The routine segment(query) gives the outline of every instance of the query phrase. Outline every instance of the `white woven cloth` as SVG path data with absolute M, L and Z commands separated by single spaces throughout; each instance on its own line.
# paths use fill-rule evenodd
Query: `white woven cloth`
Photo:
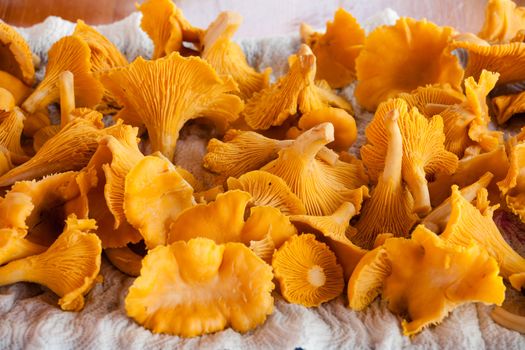
M 489 315 L 490 306 L 470 304 L 458 308 L 438 326 L 428 328 L 412 339 L 402 336 L 400 328 L 400 320 L 388 311 L 384 305 L 376 300 L 365 312 L 354 312 L 347 308 L 345 298 L 341 297 L 318 308 L 307 308 L 287 303 L 275 293 L 275 311 L 264 324 L 253 331 L 242 335 L 230 329 L 210 335 L 189 339 L 165 335 L 155 335 L 137 324 L 126 316 L 124 308 L 124 299 L 133 280 L 116 270 L 108 263 L 104 261 L 101 272 L 105 283 L 97 285 L 87 296 L 85 309 L 78 313 L 61 311 L 57 305 L 57 297 L 52 293 L 36 285 L 21 283 L 6 287 L 0 287 L 0 349 L 103 349 L 112 348 L 135 349 L 177 348 L 234 349 L 293 349 L 299 347 L 306 349 L 357 349 L 364 348 L 395 349 L 412 347 L 416 348 L 475 349 L 525 349 L 525 337 L 494 324 Z M 240 41 L 250 62 L 259 69 L 270 65 L 278 76 L 286 69 L 286 57 L 299 47 L 298 36 L 288 36 L 263 39 Z M 152 50 L 150 39 L 139 29 L 140 15 L 134 14 L 121 21 L 110 25 L 98 26 L 99 30 L 120 48 L 130 60 L 139 55 L 149 56 Z M 45 54 L 56 40 L 72 32 L 74 24 L 55 17 L 50 17 L 44 22 L 33 27 L 20 29 L 34 51 L 45 63 Z M 371 26 L 395 20 L 397 15 L 388 11 L 370 20 L 367 25 Z M 371 116 L 356 109 L 357 120 L 361 128 Z M 353 89 L 349 88 L 342 93 L 350 97 Z

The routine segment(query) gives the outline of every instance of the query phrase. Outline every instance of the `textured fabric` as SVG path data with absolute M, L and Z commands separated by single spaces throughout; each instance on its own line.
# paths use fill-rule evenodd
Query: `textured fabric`
M 318 308 L 307 308 L 287 303 L 275 292 L 275 311 L 262 326 L 247 334 L 242 335 L 230 329 L 215 334 L 189 339 L 182 339 L 174 336 L 156 335 L 136 324 L 125 315 L 124 300 L 133 279 L 125 276 L 104 260 L 101 272 L 105 282 L 97 285 L 87 296 L 85 309 L 77 313 L 61 311 L 57 305 L 57 297 L 52 293 L 36 285 L 22 283 L 0 288 L 0 349 L 80 349 L 84 348 L 95 349 L 117 348 L 137 349 L 177 348 L 184 349 L 203 348 L 210 349 L 293 349 L 299 347 L 306 349 L 396 349 L 409 347 L 431 349 L 525 349 L 525 337 L 496 325 L 489 316 L 490 307 L 472 304 L 458 308 L 438 326 L 428 328 L 412 339 L 402 336 L 400 328 L 400 320 L 379 301 L 375 301 L 365 312 L 354 312 L 347 308 L 345 298 L 341 297 Z M 297 35 L 255 40 L 239 40 L 251 64 L 260 69 L 270 65 L 277 77 L 286 70 L 286 57 L 298 48 L 299 42 Z M 150 39 L 139 29 L 140 15 L 134 14 L 124 20 L 110 25 L 98 26 L 99 30 L 120 48 L 130 60 L 139 55 L 149 56 L 152 50 Z M 73 31 L 74 24 L 52 16 L 41 24 L 20 30 L 29 42 L 33 50 L 45 62 L 45 54 L 53 42 Z M 365 26 L 368 30 L 375 25 L 394 22 L 398 15 L 388 11 L 375 16 Z M 353 101 L 356 111 L 356 119 L 360 129 L 358 146 L 364 142 L 363 128 L 372 115 L 361 110 Z M 188 146 L 196 154 L 203 153 L 205 144 L 197 138 L 187 138 Z M 353 100 L 353 87 L 349 87 L 342 91 L 349 100 Z

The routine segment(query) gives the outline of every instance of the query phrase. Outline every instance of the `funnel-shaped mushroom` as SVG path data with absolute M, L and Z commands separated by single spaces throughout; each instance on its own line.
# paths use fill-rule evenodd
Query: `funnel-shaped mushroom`
M 16 164 L 20 164 L 28 160 L 29 158 L 25 153 L 21 145 L 21 138 L 26 117 L 20 108 L 16 107 L 10 112 L 0 112 L 0 146 L 6 149 L 9 153 L 10 159 Z
M 352 111 L 351 105 L 342 98 L 338 96 L 328 87 L 324 85 L 317 85 L 314 80 L 316 71 L 316 59 L 309 47 L 303 44 L 295 55 L 289 57 L 290 68 L 287 74 L 282 77 L 274 84 L 253 95 L 247 103 L 243 113 L 244 118 L 249 127 L 258 130 L 265 130 L 273 126 L 281 125 L 291 116 L 296 114 L 298 110 L 303 113 L 329 106 L 335 106 Z
M 221 75 L 231 75 L 239 86 L 240 94 L 241 98 L 246 99 L 250 98 L 253 94 L 268 86 L 271 72 L 271 67 L 260 73 L 256 72 L 248 63 L 244 54 L 240 46 L 231 40 L 240 25 L 242 21 L 242 16 L 235 12 L 226 11 L 219 14 L 215 21 L 211 23 L 205 32 L 202 40 L 203 50 L 201 56 L 204 59 Z
M 495 258 L 500 267 L 500 272 L 503 277 L 509 279 L 513 274 L 525 273 L 525 258 L 522 257 L 506 242 L 492 218 L 494 209 L 497 209 L 498 205 L 479 209 L 479 202 L 483 203 L 487 203 L 487 190 L 481 189 L 478 193 L 478 208 L 462 197 L 460 192 L 456 186 L 453 186 L 451 198 L 452 206 L 452 210 L 449 221 L 445 230 L 441 235 L 442 239 L 461 246 L 467 246 L 474 242 L 485 248 L 491 256 Z M 513 287 L 519 290 L 524 286 L 513 283 Z
M 365 33 L 355 18 L 348 12 L 340 7 L 335 13 L 333 22 L 326 22 L 326 32 L 323 34 L 315 32 L 307 25 L 303 23 L 300 32 L 303 42 L 310 46 L 317 60 L 317 70 L 316 79 L 322 80 L 326 80 L 332 88 L 340 88 L 346 86 L 355 79 L 355 61 L 362 49 L 365 39 Z
M 2 21 L 0 24 L 0 70 L 8 73 L 24 82 L 28 86 L 32 86 L 35 80 L 35 74 L 31 50 L 28 44 L 20 34 L 12 27 Z
M 376 187 L 372 190 L 371 198 L 364 203 L 359 220 L 356 225 L 357 233 L 351 238 L 354 243 L 365 249 L 371 249 L 378 234 L 388 232 L 394 235 L 403 237 L 408 236 L 411 228 L 418 219 L 413 212 L 414 201 L 409 191 L 404 187 L 402 179 L 403 139 L 397 120 L 400 113 L 396 108 L 386 113 L 384 120 L 384 131 L 388 144 L 384 161 L 384 169 L 378 180 Z
M 72 216 L 66 220 L 66 226 L 63 232 L 58 238 L 44 253 L 13 261 L 4 266 L 0 267 L 0 285 L 7 285 L 22 281 L 36 283 L 46 286 L 60 297 L 59 304 L 63 310 L 80 311 L 84 305 L 84 295 L 92 288 L 100 271 L 101 257 L 101 243 L 97 236 L 90 232 L 97 228 L 94 220 L 79 220 Z
M 136 163 L 130 170 L 125 179 L 124 204 L 124 211 L 128 222 L 140 231 L 148 249 L 152 249 L 158 245 L 164 245 L 170 229 L 170 225 L 183 210 L 194 205 L 193 188 L 183 178 L 172 164 L 166 159 L 153 156 L 146 156 Z
M 179 50 L 183 49 L 183 41 L 187 41 L 197 43 L 202 33 L 201 29 L 193 27 L 185 18 L 182 13 L 171 0 L 148 0 L 139 5 L 136 5 L 138 10 L 142 12 L 141 27 L 148 35 L 153 42 L 154 48 L 152 59 L 157 59 Z
M 477 84 L 472 77 L 465 79 L 465 87 L 466 99 L 463 103 L 451 106 L 443 110 L 440 114 L 443 118 L 445 134 L 446 138 L 445 143 L 446 149 L 461 157 L 468 146 L 473 144 L 478 145 L 485 151 L 490 151 L 496 148 L 502 141 L 502 133 L 497 131 L 490 131 L 488 127 L 491 120 L 487 106 L 486 99 L 489 93 L 495 87 L 499 74 L 487 71 L 483 71 L 480 76 Z
M 159 151 L 172 161 L 179 132 L 188 120 L 203 117 L 210 119 L 221 129 L 225 130 L 230 122 L 236 120 L 244 105 L 239 97 L 229 93 L 237 90 L 236 84 L 230 77 L 223 80 L 208 63 L 197 57 L 184 58 L 175 52 L 166 57 L 153 61 L 147 61 L 140 57 L 128 66 L 121 68 L 117 68 L 101 73 L 101 81 L 123 107 L 117 114 L 115 118 L 136 126 L 146 125 L 153 152 Z
M 284 215 L 298 215 L 307 213 L 305 207 L 301 200 L 292 192 L 286 183 L 279 177 L 268 172 L 256 170 L 243 174 L 238 179 L 231 177 L 227 179 L 228 190 L 240 190 L 245 191 L 251 194 L 254 205 L 259 206 L 270 206 L 279 209 Z
M 238 190 L 233 190 L 217 195 L 216 201 L 206 204 L 200 204 L 186 209 L 177 216 L 171 225 L 167 239 L 167 243 L 172 243 L 181 240 L 187 241 L 193 238 L 200 237 L 209 238 L 220 244 L 228 242 L 241 242 L 241 235 L 245 222 L 244 217 L 246 208 L 252 197 L 249 193 Z
M 186 242 L 176 242 L 168 246 L 160 246 L 148 252 L 142 263 L 141 273 L 131 287 L 125 300 L 126 314 L 137 322 L 155 333 L 164 333 L 186 337 L 192 337 L 222 330 L 229 326 L 239 332 L 248 332 L 264 322 L 266 318 L 273 310 L 273 300 L 271 293 L 274 287 L 271 267 L 258 258 L 249 248 L 239 243 L 229 243 L 219 245 L 208 239 L 197 238 Z
M 402 323 L 403 333 L 408 336 L 420 332 L 424 327 L 441 322 L 449 312 L 460 305 L 470 302 L 478 302 L 501 305 L 505 297 L 505 287 L 502 280 L 498 275 L 499 269 L 496 261 L 481 247 L 475 244 L 462 247 L 445 241 L 420 225 L 413 233 L 411 240 L 396 238 L 387 240 L 384 245 L 391 265 L 391 272 L 383 282 L 382 298 L 388 301 L 388 308 L 397 315 L 401 315 L 404 319 Z
M 357 208 L 352 203 L 345 202 L 331 215 L 325 216 L 294 215 L 289 218 L 299 231 L 316 233 L 319 240 L 326 243 L 335 254 L 340 265 L 342 266 L 345 280 L 349 279 L 355 267 L 361 258 L 365 255 L 367 251 L 353 244 L 348 238 L 347 232 L 351 231 L 350 223 L 350 219 L 358 213 Z
M 61 39 L 52 46 L 48 53 L 48 64 L 47 64 L 44 78 L 33 92 L 25 101 L 22 106 L 26 110 L 31 113 L 44 108 L 51 103 L 58 102 L 59 98 L 59 77 L 62 72 L 67 70 L 73 73 L 75 82 L 75 93 L 76 105 L 82 107 L 91 107 L 97 104 L 101 100 L 103 93 L 103 88 L 101 84 L 93 75 L 91 71 L 90 54 L 90 49 L 87 43 L 81 38 L 74 36 L 69 36 Z
M 341 294 L 344 287 L 343 272 L 341 267 L 338 263 L 334 254 L 327 245 L 315 240 L 314 234 L 304 234 L 293 236 L 287 241 L 274 253 L 272 261 L 275 277 L 279 282 L 281 294 L 289 302 L 309 307 L 317 306 L 335 298 Z
M 422 86 L 409 93 L 401 93 L 396 97 L 404 99 L 408 105 L 408 109 L 412 109 L 412 107 L 417 107 L 418 111 L 428 118 L 438 114 L 449 106 L 462 103 L 465 99 L 464 95 L 456 89 L 452 88 L 450 84 L 435 84 L 433 85 Z
M 98 146 L 98 139 L 109 129 L 102 129 L 101 115 L 96 115 L 95 118 L 86 119 L 82 118 L 77 118 L 70 122 L 53 137 L 46 142 L 31 159 L 0 177 L 0 186 L 8 186 L 19 180 L 35 179 L 53 173 L 71 170 L 79 170 L 87 164 Z
M 449 220 L 452 209 L 451 199 L 449 197 L 438 206 L 423 219 L 421 223 L 428 229 L 437 234 L 440 234 L 444 231 Z M 472 202 L 476 199 L 478 191 L 483 188 L 486 188 L 491 182 L 494 176 L 489 172 L 487 172 L 477 181 L 467 186 L 461 188 L 460 193 L 467 201 Z
M 0 71 L 0 87 L 9 91 L 13 96 L 15 100 L 15 105 L 21 105 L 24 100 L 30 95 L 33 90 L 22 82 L 22 81 L 10 74 L 4 71 Z
M 498 124 L 502 124 L 509 120 L 512 116 L 516 114 L 525 113 L 525 92 L 521 92 L 516 94 L 498 96 L 492 99 L 492 103 L 494 111 Z
M 437 206 L 449 197 L 451 193 L 451 186 L 455 184 L 461 187 L 467 186 L 475 182 L 488 171 L 494 176 L 491 182 L 487 187 L 489 193 L 499 199 L 499 190 L 495 183 L 505 178 L 509 169 L 509 161 L 506 154 L 505 147 L 502 145 L 493 151 L 476 155 L 465 157 L 458 162 L 457 170 L 452 175 L 443 174 L 439 174 L 433 182 L 429 183 L 429 190 L 432 206 Z
M 521 42 L 515 42 L 504 44 L 489 45 L 488 43 L 481 43 L 477 42 L 456 40 L 450 44 L 453 49 L 465 49 L 468 53 L 468 58 L 467 65 L 465 69 L 465 76 L 478 80 L 483 70 L 492 72 L 496 72 L 500 74 L 497 85 L 503 85 L 511 83 L 520 82 L 525 79 L 525 65 L 522 63 L 525 62 L 525 43 Z
M 301 133 L 304 131 L 314 127 L 319 124 L 326 122 L 332 123 L 334 127 L 334 141 L 326 146 L 337 151 L 347 151 L 357 139 L 357 129 L 355 119 L 347 112 L 340 108 L 326 107 L 324 108 L 311 111 L 302 115 L 298 122 L 298 127 Z
M 520 30 L 525 28 L 525 7 L 518 7 L 514 1 L 510 0 L 489 0 L 486 5 L 485 12 L 485 20 L 482 28 L 478 35 L 481 38 L 490 42 L 509 42 L 516 34 Z
M 336 160 L 332 165 L 316 158 L 317 153 L 328 143 L 334 140 L 334 129 L 332 123 L 324 123 L 307 131 L 301 135 L 289 146 L 281 150 L 277 159 L 264 166 L 261 170 L 268 172 L 281 177 L 304 204 L 308 215 L 330 215 L 344 202 L 354 202 L 355 198 L 366 196 L 368 192 L 366 187 L 360 188 L 368 183 L 368 178 L 361 164 L 356 162 L 352 164 Z
M 510 141 L 510 166 L 506 177 L 497 184 L 501 192 L 505 199 L 507 206 L 511 209 L 513 213 L 519 216 L 522 222 L 525 222 L 525 174 L 522 174 L 522 170 L 525 166 L 525 143 L 523 142 L 518 143 L 516 139 Z
M 455 89 L 459 90 L 463 75 L 463 71 L 456 56 L 452 55 L 448 46 L 453 30 L 449 27 L 440 27 L 426 20 L 417 21 L 411 18 L 400 18 L 394 26 L 380 26 L 367 36 L 361 53 L 356 61 L 357 83 L 355 95 L 359 103 L 372 112 L 380 103 L 402 92 L 409 92 L 420 86 L 438 83 L 444 84 L 448 83 Z
M 376 179 L 385 167 L 385 159 L 389 143 L 387 124 L 385 117 L 391 110 L 396 109 L 399 113 L 397 124 L 402 137 L 403 152 L 402 167 L 402 176 L 407 185 L 414 199 L 414 205 L 413 212 L 418 213 L 426 213 L 431 210 L 429 191 L 426 176 L 440 173 L 453 174 L 457 167 L 458 159 L 453 153 L 446 151 L 444 146 L 445 136 L 443 129 L 443 121 L 439 115 L 427 119 L 415 108 L 408 110 L 405 102 L 401 99 L 394 99 L 380 105 L 371 123 L 366 127 L 366 133 L 368 144 L 361 148 L 361 154 L 364 163 L 367 167 L 372 178 Z
M 203 159 L 203 165 L 208 169 L 225 177 L 238 177 L 250 171 L 258 169 L 277 157 L 279 150 L 291 144 L 291 140 L 277 140 L 266 137 L 256 132 L 231 129 L 226 132 L 223 142 L 214 138 L 209 141 L 207 148 L 207 153 Z

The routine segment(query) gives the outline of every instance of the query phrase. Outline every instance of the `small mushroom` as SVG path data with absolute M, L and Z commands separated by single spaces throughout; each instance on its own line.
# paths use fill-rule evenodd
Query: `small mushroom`
M 355 18 L 348 12 L 340 7 L 335 13 L 333 22 L 327 22 L 325 34 L 314 32 L 309 26 L 303 23 L 300 32 L 303 42 L 310 46 L 317 60 L 317 68 L 316 79 L 321 80 L 326 80 L 332 88 L 340 88 L 345 86 L 352 82 L 355 78 L 355 60 L 358 56 L 362 48 L 365 41 L 365 33 Z
M 235 12 L 226 11 L 220 13 L 213 23 L 212 22 L 204 33 L 202 41 L 203 49 L 201 56 L 204 59 L 221 75 L 231 75 L 238 84 L 241 98 L 245 100 L 251 97 L 253 94 L 268 86 L 271 72 L 271 68 L 266 69 L 260 73 L 256 72 L 248 63 L 244 54 L 240 46 L 231 40 L 240 25 L 242 21 L 242 16 Z
M 309 307 L 317 306 L 335 298 L 342 293 L 344 286 L 343 272 L 341 267 L 337 262 L 336 257 L 327 245 L 316 240 L 314 234 L 303 234 L 290 237 L 273 255 L 272 264 L 275 276 L 279 284 L 282 296 L 289 302 Z
M 454 89 L 459 90 L 463 77 L 463 70 L 457 58 L 450 52 L 449 43 L 454 30 L 450 27 L 440 27 L 426 20 L 417 20 L 405 17 L 397 20 L 396 24 L 392 26 L 381 26 L 377 28 L 367 36 L 364 46 L 359 56 L 356 60 L 357 84 L 355 91 L 355 95 L 359 103 L 370 111 L 374 111 L 380 103 L 403 92 L 409 92 L 419 87 L 428 84 L 450 84 Z

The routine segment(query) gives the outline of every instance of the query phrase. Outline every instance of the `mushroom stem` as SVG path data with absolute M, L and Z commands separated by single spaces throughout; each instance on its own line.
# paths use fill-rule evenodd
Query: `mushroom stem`
M 208 53 L 208 49 L 220 38 L 224 36 L 231 38 L 237 30 L 242 23 L 243 19 L 239 13 L 231 11 L 225 11 L 220 13 L 216 19 L 208 28 L 205 33 L 202 41 L 204 48 L 202 54 L 203 57 L 206 57 Z
M 426 175 L 423 167 L 412 167 L 406 174 L 405 180 L 410 191 L 414 198 L 414 205 L 413 212 L 419 214 L 424 214 L 428 213 L 431 209 L 429 192 L 428 187 L 428 183 L 426 179 Z
M 1 267 L 0 268 L 0 286 L 8 285 L 23 281 L 32 282 L 26 278 L 27 260 L 23 259 L 18 259 L 20 260 L 15 260 Z
M 75 109 L 75 104 L 74 81 L 74 76 L 72 72 L 68 71 L 65 71 L 60 74 L 59 79 L 60 102 L 61 122 L 61 128 L 63 128 L 71 119 L 70 113 Z
M 332 124 L 327 122 L 328 123 L 323 123 L 305 132 L 299 136 L 297 138 L 293 143 L 291 148 L 303 155 L 304 159 L 306 159 L 310 161 L 314 159 L 314 158 L 324 146 L 334 140 L 334 128 Z
M 47 247 L 34 243 L 26 239 L 16 239 L 15 246 L 12 250 L 13 254 L 0 254 L 0 265 L 7 263 L 7 262 L 16 260 L 41 253 L 48 249 Z
M 341 224 L 346 223 L 344 222 L 348 223 L 352 217 L 356 215 L 356 209 L 354 205 L 352 203 L 348 202 L 343 202 L 339 207 L 332 215 L 335 221 Z
M 40 86 L 26 99 L 22 105 L 23 109 L 30 113 L 34 113 L 38 110 L 44 107 L 46 101 L 51 101 L 59 99 L 59 93 L 58 89 L 54 88 L 51 86 Z
M 393 183 L 401 185 L 403 148 L 402 141 L 402 136 L 397 121 L 399 114 L 398 109 L 393 109 L 385 115 L 385 125 L 389 138 L 387 152 L 385 158 L 385 166 L 382 177 L 384 181 L 393 181 Z
M 430 230 L 439 235 L 445 228 L 449 220 L 452 209 L 451 201 L 449 197 L 424 218 L 422 224 Z M 472 202 L 476 197 L 478 192 L 481 188 L 485 188 L 489 185 L 493 178 L 493 173 L 487 172 L 476 182 L 459 190 L 461 194 L 467 201 Z

